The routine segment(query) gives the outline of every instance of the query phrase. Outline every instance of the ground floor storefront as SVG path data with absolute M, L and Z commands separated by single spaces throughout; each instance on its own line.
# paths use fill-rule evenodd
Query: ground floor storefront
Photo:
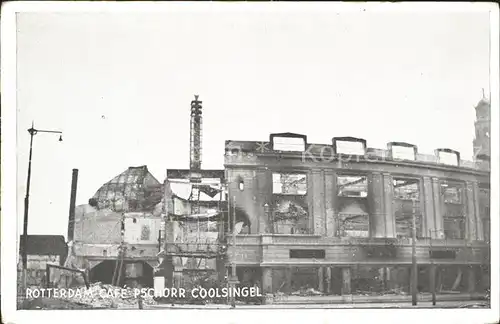
M 264 293 L 279 293 L 297 295 L 340 295 L 407 294 L 411 294 L 412 265 L 402 265 L 378 266 L 360 264 L 350 265 L 333 265 L 307 266 L 290 264 L 286 266 L 269 267 L 253 266 L 237 266 L 236 271 L 240 285 L 252 286 L 258 285 Z M 486 293 L 489 289 L 489 267 L 478 265 L 461 265 L 427 264 L 418 266 L 417 287 L 418 292 L 432 292 L 432 283 L 434 283 L 436 293 Z

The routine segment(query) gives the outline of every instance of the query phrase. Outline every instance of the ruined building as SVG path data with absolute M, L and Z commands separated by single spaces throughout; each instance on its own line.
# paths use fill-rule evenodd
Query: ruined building
M 165 237 L 164 248 L 160 255 L 166 285 L 170 287 L 187 287 L 195 283 L 197 278 L 212 277 L 216 280 L 223 281 L 225 273 L 225 253 L 223 249 L 225 238 L 224 233 L 227 228 L 227 202 L 224 170 L 202 170 L 202 104 L 197 95 L 191 103 L 190 136 L 190 169 L 168 169 L 165 184 Z
M 201 103 L 196 96 L 191 105 L 190 169 L 167 170 L 167 178 L 162 184 L 149 172 L 146 166 L 129 168 L 103 185 L 89 201 L 89 204 L 76 207 L 74 212 L 70 212 L 68 235 L 70 253 L 65 265 L 74 268 L 87 269 L 90 280 L 119 285 L 129 285 L 154 286 L 154 276 L 166 278 L 168 286 L 183 285 L 196 276 L 209 274 L 218 277 L 219 269 L 224 268 L 223 252 L 220 248 L 224 240 L 223 235 L 227 210 L 224 170 L 201 170 L 201 130 L 202 126 Z
M 131 167 L 109 181 L 99 188 L 87 205 L 77 206 L 75 210 L 73 235 L 68 238 L 71 252 L 68 266 L 88 269 L 90 281 L 98 281 L 111 284 L 153 286 L 153 271 L 158 265 L 157 255 L 160 250 L 161 229 L 163 210 L 163 185 L 148 170 L 146 166 Z
M 236 245 L 229 247 L 228 255 L 232 256 L 232 249 L 236 249 L 236 259 L 229 259 L 237 264 L 239 281 L 258 283 L 266 293 L 288 293 L 312 289 L 325 294 L 368 293 L 394 291 L 409 292 L 412 258 L 412 231 L 415 221 L 419 292 L 430 291 L 431 275 L 438 291 L 482 292 L 489 288 L 489 191 L 490 179 L 489 162 L 485 159 L 472 162 L 463 160 L 458 152 L 450 149 L 436 149 L 433 155 L 421 154 L 416 146 L 408 143 L 390 142 L 385 149 L 369 148 L 365 140 L 352 137 L 335 137 L 330 144 L 309 144 L 306 135 L 289 133 L 270 134 L 269 142 L 226 141 L 225 164 L 230 206 L 233 202 L 245 213 L 249 227 L 248 233 L 237 235 Z M 484 102 L 479 104 L 475 146 L 489 156 L 489 146 L 484 145 L 487 134 Z
M 87 205 L 76 207 L 71 250 L 75 267 L 87 267 L 92 281 L 153 285 L 153 274 L 165 277 L 164 286 L 188 286 L 196 276 L 211 275 L 221 281 L 225 280 L 229 265 L 235 263 L 239 281 L 245 285 L 259 285 L 265 293 L 288 293 L 310 289 L 326 294 L 345 294 L 395 291 L 409 292 L 412 258 L 411 240 L 415 223 L 418 272 L 418 291 L 431 291 L 430 282 L 435 282 L 437 291 L 483 292 L 489 288 L 490 254 L 489 244 L 490 228 L 489 103 L 483 99 L 477 106 L 476 135 L 474 141 L 475 161 L 465 161 L 457 151 L 445 148 L 436 149 L 433 155 L 422 154 L 416 145 L 392 141 L 383 149 L 369 147 L 366 140 L 353 137 L 334 137 L 329 144 L 308 143 L 306 135 L 290 133 L 271 134 L 268 141 L 226 141 L 224 170 L 202 170 L 201 165 L 201 102 L 197 97 L 191 103 L 190 169 L 169 169 L 164 184 L 157 181 L 145 167 L 130 168 L 101 187 Z M 235 245 L 228 235 L 237 232 Z

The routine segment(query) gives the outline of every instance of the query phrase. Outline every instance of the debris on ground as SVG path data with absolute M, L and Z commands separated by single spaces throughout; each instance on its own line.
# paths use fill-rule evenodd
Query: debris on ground
M 142 301 L 142 305 L 154 305 L 158 303 L 150 296 L 135 296 L 133 289 L 129 287 L 125 288 L 118 287 L 107 284 L 98 283 L 91 284 L 89 288 L 83 287 L 72 288 L 74 290 L 81 289 L 82 293 L 70 296 L 54 296 L 48 297 L 46 296 L 32 299 L 28 299 L 23 302 L 22 309 L 73 309 L 96 308 L 139 308 L 139 297 Z M 120 290 L 120 294 L 115 292 Z
M 323 295 L 323 293 L 313 288 L 308 288 L 306 289 L 301 289 L 297 291 L 292 292 L 291 295 L 296 296 L 310 296 L 319 295 Z
M 100 308 L 98 307 L 94 307 L 91 305 L 73 302 L 60 299 L 49 298 L 45 297 L 38 297 L 40 298 L 30 299 L 24 300 L 19 307 L 19 309 L 28 310 L 54 310 L 77 309 L 89 309 Z
M 402 288 L 395 288 L 387 291 L 383 291 L 382 294 L 385 295 L 408 295 L 408 293 Z
M 121 288 L 107 284 L 97 283 L 91 284 L 89 289 L 91 293 L 85 294 L 82 296 L 66 298 L 66 300 L 88 304 L 96 307 L 115 308 L 138 308 L 138 296 L 134 296 L 134 291 L 131 287 Z M 151 297 L 146 295 L 147 296 L 141 297 L 143 305 L 152 305 L 156 304 L 152 296 Z M 124 293 L 116 294 L 112 293 L 118 289 L 123 289 Z

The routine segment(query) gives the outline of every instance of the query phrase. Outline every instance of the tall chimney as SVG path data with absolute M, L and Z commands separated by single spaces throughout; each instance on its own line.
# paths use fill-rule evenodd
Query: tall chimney
M 198 100 L 199 96 L 195 94 L 195 99 L 191 103 L 190 141 L 190 167 L 191 171 L 195 171 L 199 172 L 201 168 L 201 161 L 202 143 L 201 139 L 202 129 L 202 101 Z
M 74 236 L 75 209 L 76 201 L 77 188 L 78 174 L 78 169 L 73 169 L 72 172 L 71 196 L 70 199 L 69 215 L 68 226 L 68 233 L 67 238 L 68 242 L 72 241 Z

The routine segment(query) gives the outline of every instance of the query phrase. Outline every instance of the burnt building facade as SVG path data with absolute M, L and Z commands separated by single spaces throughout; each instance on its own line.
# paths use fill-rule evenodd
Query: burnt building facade
M 167 287 L 190 287 L 203 278 L 210 277 L 223 281 L 225 272 L 224 255 L 220 248 L 223 244 L 225 220 L 227 213 L 227 205 L 224 174 L 224 170 L 209 170 L 197 169 L 195 178 L 191 169 L 168 169 L 165 184 L 165 226 L 163 250 L 159 255 L 162 261 L 162 269 Z
M 409 292 L 412 258 L 412 230 L 416 231 L 416 256 L 418 265 L 419 291 L 429 291 L 432 275 L 438 290 L 450 290 L 466 292 L 482 292 L 489 288 L 489 162 L 482 160 L 471 162 L 461 159 L 460 153 L 449 149 L 436 149 L 433 155 L 422 155 L 414 144 L 390 142 L 385 149 L 368 148 L 366 140 L 352 137 L 333 138 L 331 144 L 308 144 L 307 136 L 300 134 L 282 133 L 270 135 L 269 141 L 260 142 L 242 141 L 226 141 L 225 164 L 229 203 L 245 213 L 248 230 L 243 234 L 237 235 L 235 244 L 230 245 L 228 253 L 230 261 L 237 265 L 239 282 L 258 283 L 266 293 L 288 293 L 310 288 L 325 294 L 351 294 L 357 292 L 399 290 Z M 236 249 L 234 260 L 231 249 Z

